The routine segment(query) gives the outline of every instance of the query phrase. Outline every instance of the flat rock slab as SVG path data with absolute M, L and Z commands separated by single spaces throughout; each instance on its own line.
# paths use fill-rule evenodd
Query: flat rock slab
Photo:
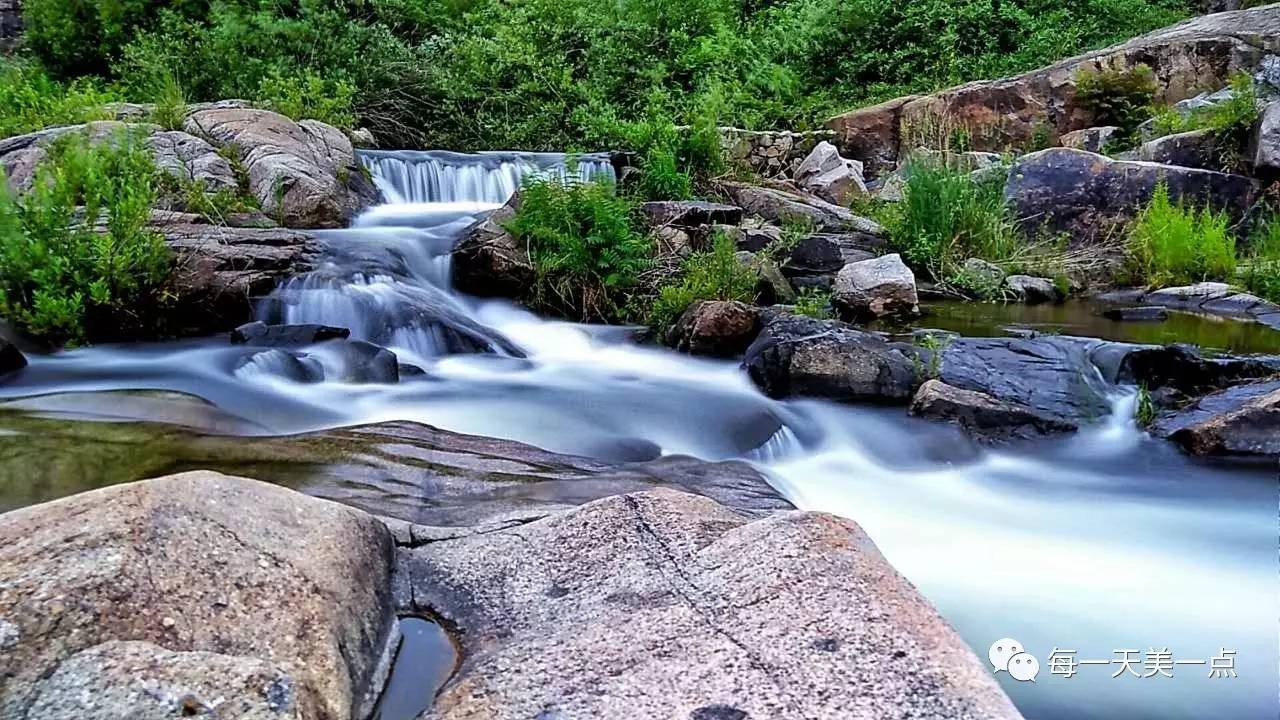
M 411 602 L 457 624 L 465 660 L 424 718 L 430 720 L 628 718 L 762 719 L 773 718 L 909 719 L 1012 718 L 1020 717 L 981 663 L 925 599 L 890 566 L 856 524 L 823 513 L 783 512 L 752 522 L 710 500 L 666 489 L 608 498 L 530 523 L 401 550 L 399 575 L 410 584 Z
M 195 472 L 107 488 L 4 514 L 0 536 L 0 717 L 27 720 L 55 717 L 104 718 L 179 717 L 223 702 L 219 717 L 362 719 L 381 683 L 396 625 L 389 582 L 393 553 L 392 536 L 380 522 L 363 512 L 260 482 L 206 472 Z M 130 691 L 138 689 L 137 672 L 150 674 L 149 699 L 139 704 Z M 237 713 L 236 708 L 272 708 L 273 714 Z M 96 704 L 89 710 L 85 693 L 92 693 Z

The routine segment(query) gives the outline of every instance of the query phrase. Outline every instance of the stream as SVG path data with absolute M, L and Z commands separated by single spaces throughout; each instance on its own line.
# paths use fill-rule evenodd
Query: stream
M 163 390 L 193 394 L 216 406 L 222 433 L 280 435 L 391 420 L 410 420 L 460 432 L 523 441 L 549 450 L 617 460 L 641 460 L 663 453 L 751 460 L 798 507 L 856 519 L 897 569 L 917 585 L 984 660 L 993 640 L 1014 637 L 1041 661 L 1038 682 L 1019 683 L 1003 672 L 997 678 L 1028 720 L 1115 720 L 1277 717 L 1277 471 L 1269 468 L 1216 465 L 1194 460 L 1132 425 L 1134 392 L 1116 387 L 1111 417 L 1073 437 L 997 450 L 977 448 L 951 427 L 910 419 L 902 409 L 845 406 L 813 400 L 773 401 L 759 392 L 735 363 L 693 358 L 631 343 L 627 330 L 545 320 L 506 302 L 465 297 L 450 289 L 450 249 L 461 230 L 507 200 L 528 172 L 583 178 L 613 171 L 604 157 L 506 153 L 370 152 L 361 156 L 388 202 L 357 219 L 349 229 L 317 232 L 330 251 L 327 265 L 282 285 L 258 310 L 270 322 L 314 322 L 351 328 L 352 337 L 383 345 L 423 372 L 386 385 L 340 382 L 352 360 L 318 345 L 307 349 L 306 368 L 330 380 L 301 383 L 276 351 L 227 344 L 225 337 L 157 344 L 101 346 L 30 358 L 30 366 L 0 385 L 0 400 L 69 392 L 65 413 L 111 416 L 112 401 L 91 394 L 111 390 Z M 1050 674 L 1048 658 L 1055 648 L 1075 650 L 1077 659 L 1113 659 L 1117 650 L 1169 649 L 1176 659 L 1209 659 L 1223 648 L 1236 650 L 1236 678 L 1209 678 L 1208 665 L 1176 665 L 1172 677 L 1111 677 L 1118 666 L 1082 666 L 1073 678 Z M 1181 319 L 1174 338 L 1229 350 L 1279 350 L 1275 337 L 1232 326 L 1223 331 Z M 1043 322 L 1012 306 L 969 322 L 956 307 L 935 308 L 938 326 L 980 334 L 1000 325 Z M 1057 319 L 1067 332 L 1090 333 L 1088 321 L 1074 315 Z

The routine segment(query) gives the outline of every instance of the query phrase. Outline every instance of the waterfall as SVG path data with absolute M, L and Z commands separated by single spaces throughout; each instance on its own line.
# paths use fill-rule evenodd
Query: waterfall
M 469 154 L 441 151 L 360 151 L 359 157 L 388 202 L 394 204 L 417 203 L 475 203 L 496 206 L 504 203 L 515 193 L 524 177 L 539 174 L 563 180 L 591 181 L 604 177 L 613 182 L 615 176 L 610 157 L 604 153 L 576 155 L 553 153 L 492 152 Z

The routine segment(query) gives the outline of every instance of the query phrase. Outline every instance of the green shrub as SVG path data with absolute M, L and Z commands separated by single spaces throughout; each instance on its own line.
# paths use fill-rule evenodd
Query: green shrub
M 1076 97 L 1079 105 L 1092 113 L 1095 125 L 1113 125 L 1119 129 L 1110 143 L 1121 149 L 1130 146 L 1137 140 L 1137 128 L 1153 115 L 1152 104 L 1157 88 L 1154 72 L 1147 65 L 1138 65 L 1132 68 L 1083 71 L 1076 78 Z
M 105 104 L 117 99 L 110 93 L 100 88 L 92 81 L 83 80 L 65 84 L 51 80 L 45 72 L 29 63 L 15 61 L 0 64 L 0 138 L 30 132 L 54 125 L 73 124 L 110 118 L 110 114 L 103 109 Z
M 123 136 L 112 141 L 89 146 L 79 134 L 65 137 L 50 148 L 49 158 L 39 167 L 32 190 L 18 199 L 6 191 L 0 193 L 0 309 L 8 320 L 27 333 L 56 342 L 82 342 L 90 338 L 90 330 L 147 325 L 145 313 L 154 308 L 158 289 L 167 276 L 170 259 L 161 237 L 146 228 L 155 196 L 155 169 L 149 153 L 134 138 Z
M 341 129 L 352 129 L 355 123 L 353 107 L 356 88 L 349 82 L 339 79 L 327 79 L 312 72 L 304 72 L 301 76 L 293 75 L 286 76 L 277 71 L 261 79 L 255 99 L 272 109 L 295 120 L 310 119 L 318 120 Z
M 737 259 L 735 242 L 728 235 L 718 232 L 713 236 L 711 249 L 691 255 L 684 263 L 679 279 L 661 287 L 648 313 L 648 324 L 660 333 L 665 333 L 691 305 L 699 301 L 710 300 L 754 302 L 759 273 Z
M 188 110 L 188 101 L 185 91 L 175 75 L 171 72 L 164 76 L 154 100 L 154 106 L 150 114 L 151 122 L 168 130 L 181 130 Z
M 1244 258 L 1244 284 L 1249 291 L 1280 304 L 1280 215 L 1273 214 L 1258 225 L 1249 238 L 1249 245 Z
M 639 274 L 652 264 L 652 242 L 632 229 L 631 220 L 634 208 L 629 200 L 616 195 L 612 184 L 591 182 L 563 184 L 552 179 L 534 177 L 523 183 L 519 209 L 506 226 L 509 232 L 526 243 L 536 272 L 536 284 L 527 300 L 536 307 L 587 320 L 617 318 L 623 299 L 622 292 L 636 284 Z
M 1131 226 L 1128 243 L 1129 267 L 1134 281 L 1154 286 L 1179 285 L 1209 280 L 1231 281 L 1235 273 L 1236 265 L 1235 240 L 1229 228 L 1229 219 L 1225 213 L 1218 213 L 1208 208 L 1197 210 L 1172 202 L 1166 185 L 1162 183 L 1157 188 L 1151 200 Z
M 1003 189 L 998 181 L 977 183 L 963 170 L 949 168 L 945 164 L 918 158 L 910 161 L 906 169 L 903 200 L 898 207 L 884 217 L 895 246 L 909 263 L 925 270 L 937 281 L 954 276 L 964 260 L 974 257 L 997 263 L 1016 257 L 1022 248 L 1021 239 L 1003 197 Z
M 804 288 L 797 295 L 794 305 L 794 309 L 797 314 L 821 320 L 829 319 L 831 315 L 831 292 L 813 288 Z
M 1230 97 L 1221 102 L 1183 114 L 1171 108 L 1160 108 L 1155 111 L 1154 134 L 1158 137 L 1179 133 L 1208 129 L 1216 135 L 1224 154 L 1219 160 L 1223 169 L 1233 169 L 1239 162 L 1238 151 L 1247 141 L 1248 135 L 1259 116 L 1258 99 L 1253 79 L 1248 73 L 1240 73 L 1233 76 L 1229 85 L 1231 92 Z
M 1156 421 L 1158 411 L 1152 396 L 1145 384 L 1140 384 L 1138 387 L 1134 413 L 1135 413 L 1135 423 L 1141 428 L 1146 428 Z

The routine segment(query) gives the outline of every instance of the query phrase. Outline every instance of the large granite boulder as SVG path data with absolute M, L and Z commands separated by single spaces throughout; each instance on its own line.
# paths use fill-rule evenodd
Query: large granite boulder
M 849 209 L 826 201 L 814 196 L 773 187 L 768 187 L 738 183 L 724 183 L 724 190 L 744 212 L 780 226 L 795 223 L 807 224 L 817 231 L 842 232 L 850 230 L 877 236 L 884 236 L 885 232 L 876 222 L 855 215 Z
M 914 274 L 902 261 L 897 253 L 848 264 L 842 268 L 836 276 L 832 298 L 833 304 L 842 317 L 853 320 L 889 316 L 911 316 L 919 313 L 917 292 Z
M 364 719 L 380 689 L 398 633 L 390 586 L 394 544 L 384 525 L 366 513 L 269 484 L 199 471 L 113 487 L 7 513 L 0 529 L 0 714 L 7 718 L 89 717 L 119 719 L 197 715 L 213 710 L 226 717 Z
M 146 142 L 154 157 L 157 168 L 185 181 L 202 184 L 206 192 L 212 193 L 223 192 L 236 193 L 240 191 L 238 180 L 230 163 L 211 144 L 200 138 L 182 131 L 159 131 L 150 135 Z
M 1161 164 L 1220 171 L 1225 169 L 1224 153 L 1228 151 L 1217 132 L 1210 128 L 1159 137 L 1145 143 L 1138 149 L 1138 159 Z
M 1254 133 L 1251 141 L 1249 157 L 1255 173 L 1263 177 L 1272 178 L 1280 177 L 1280 102 L 1272 102 L 1263 112 L 1254 129 Z
M 1036 337 L 1032 338 L 963 338 L 952 341 L 941 350 L 936 360 L 930 359 L 926 364 L 936 368 L 936 378 L 951 387 L 982 394 L 999 402 L 1001 411 L 1021 429 L 1032 428 L 1042 431 L 1063 431 L 1077 428 L 1101 419 L 1110 413 L 1109 393 L 1111 388 L 1101 375 L 1091 355 L 1102 342 L 1068 337 Z M 1014 409 L 1022 414 L 1011 414 Z
M 810 153 L 796 168 L 793 174 L 796 184 L 803 189 L 814 194 L 826 201 L 841 206 L 847 206 L 856 199 L 867 196 L 867 190 L 863 177 L 863 163 L 842 158 L 835 146 L 828 142 L 824 141 L 817 144 Z
M 1027 231 L 1033 235 L 1039 232 L 1068 233 L 1074 245 L 1088 244 L 1119 236 L 1124 226 L 1136 216 L 1151 198 L 1158 184 L 1164 183 L 1173 200 L 1195 205 L 1207 204 L 1237 217 L 1249 208 L 1258 192 L 1257 181 L 1242 176 L 1198 169 L 1135 161 L 1117 161 L 1098 154 L 1063 148 L 1053 148 L 1020 157 L 1010 173 L 1004 196 Z
M 411 608 L 430 609 L 460 629 L 462 664 L 425 715 L 426 720 L 562 718 L 691 718 L 698 720 L 787 717 L 802 718 L 1000 719 L 1020 717 L 983 665 L 929 603 L 887 563 L 868 537 L 851 521 L 820 513 L 781 512 L 753 521 L 707 499 L 666 489 L 606 498 L 572 510 L 515 526 L 431 541 L 401 550 L 399 595 Z
M 915 362 L 902 347 L 889 343 L 877 335 L 859 330 L 838 321 L 825 321 L 778 313 L 767 322 L 754 343 L 748 348 L 744 363 L 752 380 L 770 397 L 809 396 L 844 401 L 907 402 L 918 384 Z
M 839 148 L 846 157 L 865 161 L 873 174 L 893 163 L 917 142 L 914 130 L 939 126 L 939 122 L 967 129 L 974 150 L 998 151 L 1028 147 L 1036 136 L 1048 130 L 1051 139 L 1098 124 L 1094 115 L 1077 100 L 1076 85 L 1081 73 L 1106 68 L 1118 70 L 1144 65 L 1153 69 L 1157 84 L 1156 102 L 1166 105 L 1226 86 L 1233 74 L 1255 71 L 1267 55 L 1280 53 L 1280 6 L 1273 4 L 1245 10 L 1198 17 L 1112 47 L 1086 53 L 1031 72 L 1007 78 L 969 83 L 922 97 L 907 97 L 830 118 L 826 125 L 837 132 Z
M 750 305 L 734 301 L 701 301 L 692 305 L 683 313 L 669 332 L 666 339 L 668 345 L 690 354 L 729 357 L 742 353 L 753 341 L 759 329 L 759 309 Z
M 1187 408 L 1160 416 L 1150 429 L 1153 433 L 1171 439 L 1191 454 L 1243 458 L 1280 458 L 1280 379 L 1236 386 L 1206 396 Z
M 355 157 L 350 140 L 336 128 L 314 120 L 295 121 L 272 111 L 239 107 L 212 106 L 188 114 L 183 125 L 184 132 L 206 139 L 217 146 L 234 148 L 248 173 L 248 188 L 267 215 L 280 219 L 285 226 L 304 228 L 328 228 L 344 226 L 351 217 L 377 201 L 378 194 Z
M 452 260 L 453 283 L 460 291 L 482 297 L 519 298 L 531 288 L 536 277 L 527 246 L 506 230 L 505 226 L 515 215 L 519 207 L 520 197 L 518 193 L 503 206 L 475 224 L 463 233 L 453 249 Z

